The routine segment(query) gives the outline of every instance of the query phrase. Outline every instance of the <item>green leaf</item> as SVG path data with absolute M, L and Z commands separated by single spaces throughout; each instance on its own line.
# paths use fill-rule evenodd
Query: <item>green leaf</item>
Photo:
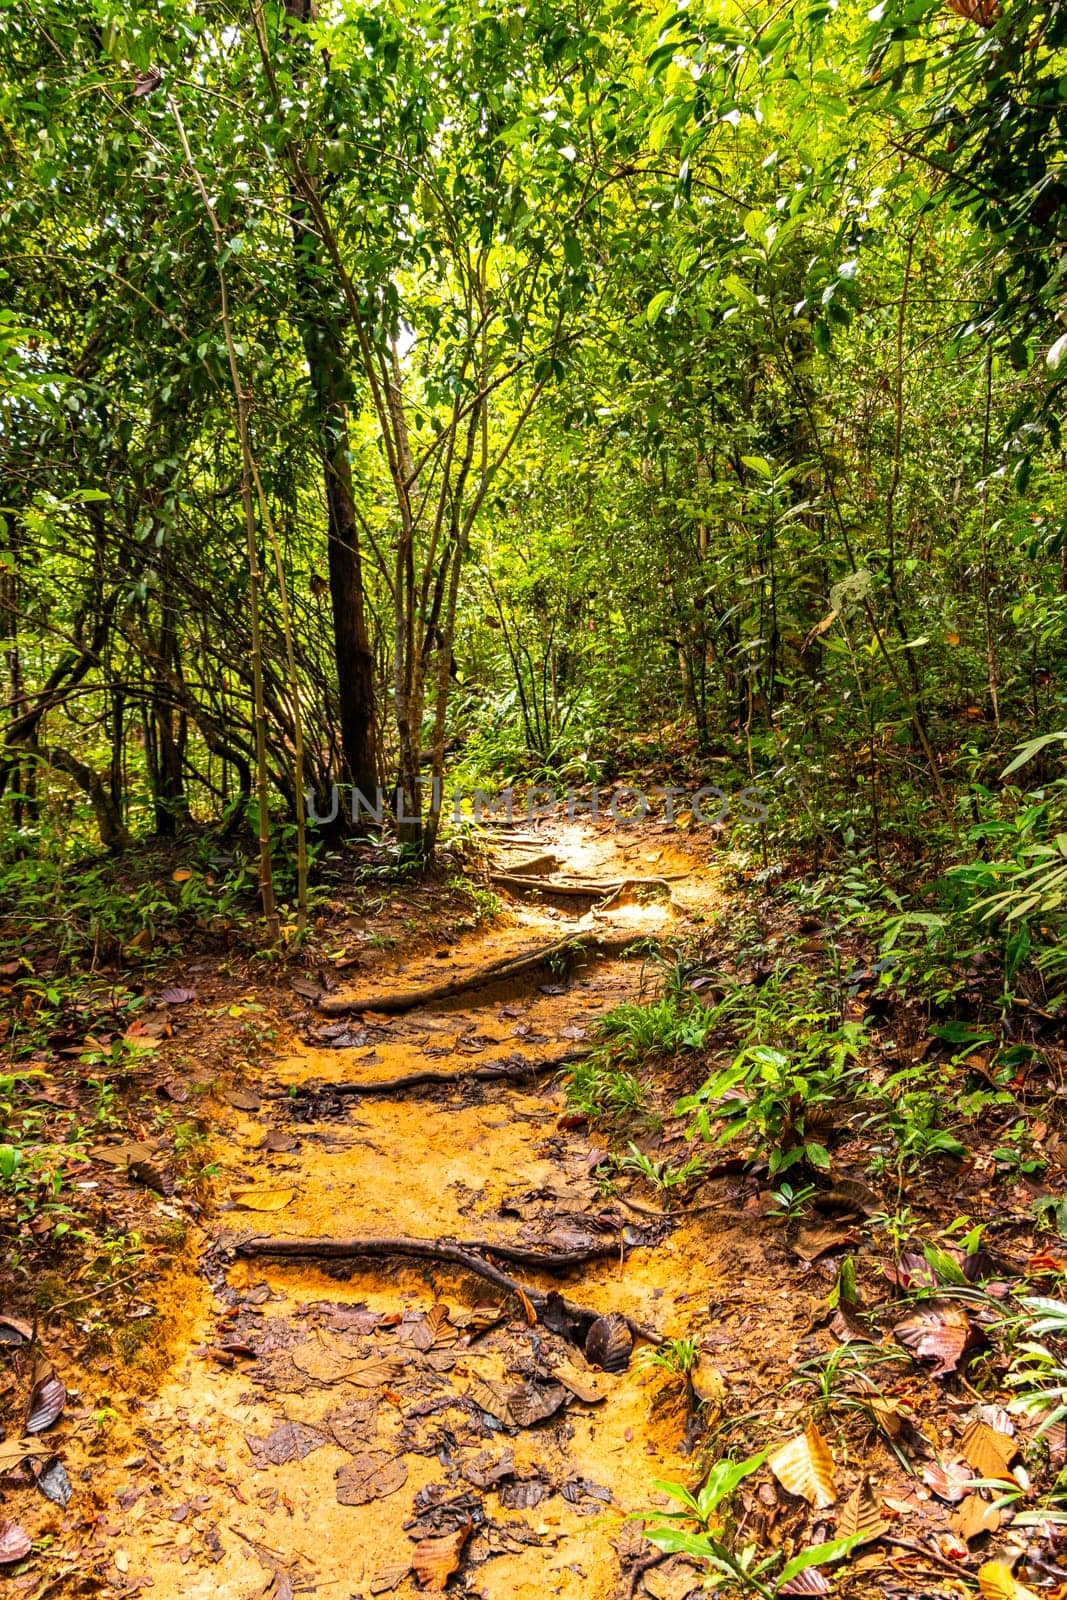
M 697 1497 L 700 1519 L 706 1522 L 721 1502 L 729 1497 L 743 1480 L 760 1467 L 768 1454 L 768 1449 L 764 1450 L 740 1462 L 721 1460 L 714 1465 Z
M 674 289 L 667 289 L 657 293 L 649 303 L 646 309 L 646 319 L 649 325 L 655 324 L 663 311 L 673 297 Z
M 830 1541 L 802 1552 L 787 1563 L 776 1581 L 776 1589 L 780 1589 L 801 1573 L 813 1567 L 831 1564 L 842 1559 L 849 1554 L 862 1539 L 862 1532 L 846 1537 Z

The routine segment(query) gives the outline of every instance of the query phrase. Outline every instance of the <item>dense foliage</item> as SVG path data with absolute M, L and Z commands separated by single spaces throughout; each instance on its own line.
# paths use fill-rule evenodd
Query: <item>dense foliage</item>
M 760 780 L 774 795 L 772 829 L 827 852 L 991 824 L 1000 772 L 1018 739 L 1058 731 L 1066 569 L 1058 413 L 1063 260 L 1062 11 L 1058 4 L 734 7 L 443 3 L 144 7 L 39 0 L 2 9 L 3 504 L 4 784 L 9 848 L 23 856 L 84 847 L 90 823 L 108 849 L 194 823 L 241 831 L 258 798 L 264 854 L 288 863 L 303 790 L 385 787 L 404 837 L 432 851 L 438 823 L 430 776 L 581 779 L 674 768 Z

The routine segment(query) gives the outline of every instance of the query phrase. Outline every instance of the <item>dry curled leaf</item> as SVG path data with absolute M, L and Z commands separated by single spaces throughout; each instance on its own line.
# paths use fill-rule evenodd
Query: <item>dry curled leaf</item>
M 895 1327 L 895 1336 L 917 1359 L 933 1362 L 932 1376 L 946 1376 L 956 1371 L 960 1360 L 973 1339 L 973 1330 L 969 1319 L 958 1305 L 950 1301 L 930 1301 Z
M 335 1476 L 337 1481 L 336 1497 L 339 1504 L 350 1506 L 359 1506 L 390 1495 L 402 1487 L 407 1480 L 409 1470 L 403 1458 L 376 1451 L 357 1454 L 350 1462 L 337 1469 Z
M 768 1456 L 768 1464 L 775 1476 L 787 1492 L 805 1499 L 817 1509 L 824 1509 L 835 1503 L 837 1496 L 834 1462 L 828 1444 L 812 1421 L 803 1433 L 785 1442 Z
M 5 1312 L 0 1312 L 0 1344 L 17 1345 L 30 1342 L 33 1336 L 33 1330 L 30 1323 Z
M 33 1382 L 27 1409 L 26 1431 L 32 1434 L 42 1432 L 51 1427 L 63 1411 L 66 1400 L 66 1388 L 49 1363 L 39 1361 L 35 1368 Z
M 458 1569 L 466 1543 L 473 1525 L 468 1522 L 445 1537 L 424 1539 L 417 1545 L 412 1557 L 412 1568 L 421 1587 L 433 1591 L 444 1591 L 449 1579 Z
M 619 1373 L 627 1367 L 633 1347 L 633 1337 L 627 1321 L 621 1314 L 613 1312 L 597 1318 L 590 1327 L 585 1342 L 585 1356 L 590 1363 L 608 1372 Z

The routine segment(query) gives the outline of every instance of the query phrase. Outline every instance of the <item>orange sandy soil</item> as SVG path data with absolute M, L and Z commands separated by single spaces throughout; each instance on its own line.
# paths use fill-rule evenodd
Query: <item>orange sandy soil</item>
M 452 1591 L 489 1600 L 598 1599 L 640 1592 L 675 1600 L 700 1590 L 704 1575 L 682 1558 L 639 1571 L 649 1549 L 626 1514 L 663 1501 L 652 1480 L 694 1481 L 700 1432 L 684 1383 L 651 1362 L 641 1341 L 621 1373 L 589 1368 L 580 1349 L 497 1287 L 444 1262 L 294 1263 L 233 1257 L 235 1243 L 292 1236 L 495 1240 L 557 1249 L 617 1238 L 620 1253 L 561 1275 L 501 1263 L 522 1282 L 698 1343 L 703 1443 L 745 1438 L 746 1419 L 758 1414 L 757 1443 L 769 1443 L 806 1425 L 812 1391 L 785 1388 L 796 1362 L 834 1343 L 817 1318 L 833 1276 L 798 1261 L 735 1174 L 706 1181 L 697 1197 L 710 1208 L 663 1220 L 661 1197 L 597 1173 L 606 1153 L 550 1080 L 495 1084 L 463 1081 L 471 1068 L 518 1055 L 529 1063 L 578 1047 L 599 1014 L 655 987 L 642 958 L 585 958 L 562 975 L 538 970 L 425 1009 L 346 1021 L 357 1043 L 330 1049 L 314 1006 L 266 990 L 258 1064 L 237 1073 L 208 1059 L 210 1033 L 161 1041 L 160 1060 L 204 1084 L 215 1173 L 200 1183 L 185 1246 L 154 1290 L 153 1348 L 139 1352 L 140 1371 L 84 1347 L 75 1324 L 41 1325 L 42 1344 L 69 1388 L 66 1411 L 44 1437 L 64 1464 L 73 1492 L 65 1510 L 9 1480 L 1 1509 L 39 1542 L 32 1558 L 0 1580 L 0 1595 L 149 1593 L 158 1598 L 414 1595 L 440 1577 Z M 426 902 L 420 947 L 367 954 L 333 994 L 378 995 L 440 981 L 577 929 L 661 939 L 712 935 L 723 910 L 713 843 L 649 825 L 636 830 L 557 825 L 496 845 L 495 863 L 508 870 L 548 848 L 579 877 L 667 876 L 670 896 L 630 894 L 601 912 L 514 899 L 499 922 L 442 945 Z M 825 1427 L 836 1455 L 842 1500 L 866 1471 L 910 1525 L 898 1548 L 878 1546 L 833 1578 L 839 1593 L 937 1595 L 968 1592 L 946 1567 L 907 1548 L 948 1513 L 863 1427 Z M 776 1542 L 833 1537 L 836 1511 L 812 1516 L 764 1476 L 747 1506 L 748 1534 Z M 390 1097 L 341 1100 L 316 1092 L 326 1083 L 380 1080 L 423 1068 L 455 1072 L 456 1083 Z M 182 1196 L 136 1193 L 143 1228 L 191 1212 Z M 29 1382 L 28 1358 L 14 1350 L 7 1365 L 8 1436 Z M 216 969 L 201 975 L 196 1005 L 226 1011 L 227 984 Z M 905 1397 L 921 1402 L 937 1386 L 915 1376 Z M 661 1137 L 677 1149 L 681 1126 L 668 1120 Z

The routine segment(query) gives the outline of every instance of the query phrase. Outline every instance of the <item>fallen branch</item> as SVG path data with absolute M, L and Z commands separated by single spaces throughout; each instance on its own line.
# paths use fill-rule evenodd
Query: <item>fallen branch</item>
M 447 1241 L 403 1237 L 379 1238 L 253 1237 L 233 1244 L 234 1255 L 242 1259 L 259 1258 L 349 1260 L 409 1257 L 452 1263 L 502 1289 L 539 1311 L 546 1307 L 550 1297 L 545 1291 L 522 1284 L 477 1252 L 482 1250 L 503 1254 L 518 1247 L 480 1242 L 465 1245 Z M 585 1253 L 536 1254 L 536 1264 L 546 1270 L 557 1270 L 592 1258 Z M 553 1294 L 553 1303 L 585 1326 L 591 1324 L 601 1313 Z M 634 1335 L 658 1346 L 664 1340 L 656 1331 L 627 1317 L 627 1323 Z M 617 1244 L 606 1253 L 614 1254 Z
M 586 1058 L 592 1053 L 590 1047 L 540 1061 L 528 1062 L 500 1062 L 479 1067 L 452 1071 L 421 1070 L 394 1078 L 370 1081 L 351 1081 L 318 1083 L 301 1086 L 308 1091 L 328 1092 L 339 1097 L 369 1097 L 395 1095 L 417 1087 L 461 1087 L 467 1083 L 528 1082 Z M 291 1093 L 287 1090 L 272 1097 L 287 1100 Z
M 633 931 L 609 936 L 594 931 L 568 936 L 549 945 L 491 963 L 470 973 L 424 988 L 361 998 L 325 997 L 318 1002 L 320 1011 L 328 1016 L 335 1017 L 366 1013 L 397 1014 L 438 1003 L 521 974 L 543 965 L 552 959 L 595 948 L 599 956 L 619 955 L 642 937 Z

